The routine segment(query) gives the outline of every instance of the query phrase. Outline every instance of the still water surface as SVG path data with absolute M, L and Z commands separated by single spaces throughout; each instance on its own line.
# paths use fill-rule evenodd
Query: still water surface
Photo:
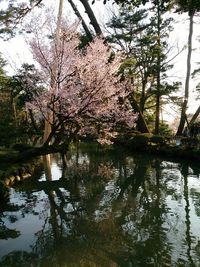
M 63 167 L 61 155 L 51 155 L 45 156 L 31 179 L 17 185 L 11 191 L 10 200 L 6 205 L 1 205 L 0 222 L 0 266 L 5 267 L 113 267 L 144 267 L 153 266 L 157 267 L 174 266 L 200 266 L 200 166 L 183 162 L 179 163 L 137 154 L 128 154 L 122 150 L 106 151 L 95 146 L 82 144 L 79 148 L 72 148 L 67 156 L 67 165 Z

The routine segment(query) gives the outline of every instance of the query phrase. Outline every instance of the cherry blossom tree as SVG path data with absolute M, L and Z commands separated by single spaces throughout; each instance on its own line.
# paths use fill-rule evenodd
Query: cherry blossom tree
M 38 30 L 45 27 L 32 27 L 33 34 L 29 43 L 35 60 L 39 63 L 40 73 L 47 86 L 47 90 L 39 94 L 35 94 L 32 101 L 26 104 L 42 116 L 44 120 L 51 124 L 51 131 L 44 145 L 48 145 L 50 142 L 54 144 L 67 144 L 78 135 L 84 135 L 93 131 L 98 135 L 98 142 L 110 144 L 110 139 L 117 125 L 122 124 L 126 127 L 131 128 L 135 125 L 136 116 L 133 111 L 127 97 L 130 93 L 127 85 L 119 82 L 119 77 L 116 75 L 121 61 L 120 57 L 114 54 L 109 46 L 104 43 L 104 40 L 99 37 L 94 39 L 88 46 L 83 49 L 79 50 L 79 35 L 78 31 L 79 23 L 76 22 L 68 27 L 62 25 L 58 38 L 51 38 L 53 35 L 53 27 L 45 23 L 51 30 L 51 35 L 46 38 L 47 34 L 47 29 L 43 32 Z

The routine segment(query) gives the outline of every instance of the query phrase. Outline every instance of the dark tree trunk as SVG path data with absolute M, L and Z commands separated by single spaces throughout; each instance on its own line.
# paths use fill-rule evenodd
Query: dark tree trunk
M 35 132 L 38 132 L 38 128 L 36 123 L 34 117 L 33 113 L 31 109 L 28 109 L 29 114 L 33 128 L 34 128 Z
M 160 73 L 156 74 L 158 75 L 157 80 L 157 84 L 156 99 L 156 105 L 155 120 L 155 131 L 154 129 L 155 134 L 159 134 L 160 122 Z
M 155 131 L 154 129 L 155 134 L 159 134 L 160 122 L 160 100 L 161 96 L 160 92 L 161 80 L 160 82 L 161 64 L 161 44 L 160 40 L 161 30 L 161 16 L 160 7 L 158 3 L 157 8 L 157 44 L 158 48 L 157 63 L 157 69 L 156 78 L 157 82 L 156 89 L 156 103 L 155 120 Z
M 74 12 L 79 19 L 81 20 L 83 28 L 84 29 L 87 36 L 90 42 L 91 41 L 92 41 L 93 38 L 91 33 L 85 22 L 76 6 L 73 1 L 74 0 L 68 0 L 68 2 L 69 2 L 71 6 L 74 11 Z
M 190 14 L 190 22 L 188 40 L 188 47 L 187 64 L 187 68 L 185 84 L 185 91 L 184 100 L 182 104 L 181 112 L 181 116 L 178 128 L 176 135 L 182 135 L 185 124 L 186 118 L 186 113 L 188 101 L 189 93 L 189 84 L 191 72 L 191 63 L 192 45 L 193 27 L 193 22 L 194 12 Z
M 80 1 L 83 5 L 85 9 L 85 11 L 87 14 L 94 29 L 96 34 L 98 35 L 102 35 L 102 32 L 98 22 L 97 21 L 97 20 L 94 14 L 92 9 L 91 8 L 89 3 L 88 0 L 80 0 Z
M 196 111 L 191 120 L 190 119 L 190 124 L 194 123 L 198 116 L 199 116 L 200 112 L 200 106 L 199 106 Z
M 138 104 L 133 95 L 130 95 L 129 97 L 131 105 L 132 105 L 132 107 L 136 113 L 138 113 L 137 127 L 138 131 L 140 131 L 142 133 L 149 133 L 149 131 L 143 115 Z
M 142 115 L 144 113 L 145 103 L 146 100 L 145 95 L 145 90 L 147 82 L 145 78 L 142 82 L 142 91 L 140 99 L 140 108 Z

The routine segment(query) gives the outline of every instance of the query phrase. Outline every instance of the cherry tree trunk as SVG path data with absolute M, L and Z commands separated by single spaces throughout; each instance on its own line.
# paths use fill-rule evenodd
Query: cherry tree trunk
M 44 131 L 43 138 L 43 144 L 47 144 L 46 143 L 51 132 L 52 125 L 53 121 L 53 116 L 52 112 L 48 112 L 47 117 L 47 118 L 45 121 Z M 57 19 L 56 32 L 55 37 L 55 41 L 59 38 L 59 34 L 61 26 L 62 16 L 63 6 L 64 0 L 59 0 L 59 7 Z M 52 94 L 56 94 L 56 66 L 52 66 L 52 73 L 51 82 L 51 86 L 50 90 L 52 90 Z

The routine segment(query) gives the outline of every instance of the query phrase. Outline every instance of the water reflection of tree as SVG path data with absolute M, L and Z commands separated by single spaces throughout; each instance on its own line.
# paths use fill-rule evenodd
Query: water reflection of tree
M 7 202 L 0 205 L 0 240 L 6 240 L 10 238 L 17 238 L 20 234 L 20 232 L 15 229 L 10 229 L 10 228 L 6 226 L 6 224 L 4 220 L 6 216 L 5 217 L 4 211 L 9 212 L 14 212 L 19 210 L 19 207 L 16 205 L 11 204 L 8 199 L 8 201 Z M 7 219 L 8 221 L 13 222 L 17 220 L 17 219 L 15 216 L 9 215 Z
M 163 174 L 163 161 L 142 156 L 133 157 L 110 151 L 103 152 L 96 150 L 87 151 L 83 149 L 69 156 L 60 181 L 52 181 L 51 166 L 51 162 L 46 159 L 46 182 L 40 182 L 30 185 L 34 191 L 43 189 L 48 199 L 49 211 L 44 214 L 44 226 L 36 235 L 37 239 L 29 256 L 34 258 L 35 266 L 40 262 L 42 266 L 110 266 L 168 266 L 174 266 L 171 258 L 173 247 L 169 240 L 166 227 L 166 219 L 168 212 L 166 201 L 167 183 Z M 21 258 L 22 266 L 27 258 L 25 254 Z M 187 190 L 186 185 L 184 196 L 187 205 Z
M 2 267 L 6 266 L 13 267 L 17 267 L 38 266 L 37 256 L 32 253 L 31 253 L 24 251 L 14 251 L 10 253 L 5 257 L 3 259 L 0 263 L 0 266 Z
M 190 217 L 190 208 L 189 193 L 188 184 L 189 166 L 184 164 L 183 164 L 180 169 L 183 177 L 184 187 L 184 192 L 183 190 L 184 195 L 185 205 L 185 227 L 186 229 L 185 234 L 185 238 L 187 246 L 187 253 L 188 259 L 190 263 L 190 266 L 195 266 L 194 262 L 193 261 L 191 253 L 192 247 L 192 239 L 190 231 L 191 226 Z
M 67 262 L 77 262 L 78 258 L 80 263 L 84 254 L 84 264 L 92 262 L 102 262 L 103 266 L 112 266 L 109 264 L 132 264 L 136 261 L 140 264 L 159 263 L 161 260 L 159 256 L 165 243 L 165 235 L 162 226 L 162 213 L 165 211 L 160 202 L 159 163 L 156 167 L 156 185 L 151 184 L 150 180 L 146 184 L 146 180 L 151 163 L 148 158 L 141 166 L 141 162 L 136 160 L 132 165 L 133 169 L 131 174 L 127 177 L 122 176 L 131 172 L 130 167 L 126 166 L 126 160 L 124 159 L 117 165 L 120 170 L 120 176 L 115 177 L 115 186 L 118 186 L 120 190 L 116 199 L 116 190 L 110 199 L 105 194 L 105 181 L 102 181 L 102 177 L 97 177 L 93 174 L 93 181 L 85 179 L 84 174 L 85 168 L 91 175 L 92 171 L 96 174 L 99 163 L 103 164 L 101 159 L 91 157 L 88 168 L 84 167 L 82 175 L 75 176 L 69 183 L 68 190 L 72 199 L 66 200 L 62 191 L 58 189 L 52 192 L 47 192 L 50 204 L 51 216 L 49 221 L 52 229 L 52 236 L 55 243 L 53 247 L 57 248 L 58 242 L 61 251 L 67 249 Z M 136 216 L 133 215 L 132 221 L 135 225 L 135 234 L 129 234 L 126 230 L 127 218 L 134 212 Z M 122 208 L 120 216 L 115 217 L 116 207 L 116 202 L 119 209 L 119 201 Z M 79 201 L 73 202 L 73 196 L 81 197 Z M 66 205 L 71 205 L 71 212 L 65 210 Z M 152 229 L 148 229 L 150 221 L 154 221 Z M 149 251 L 149 242 L 153 242 L 152 251 Z M 138 236 L 144 241 L 141 244 L 137 242 Z M 139 216 L 140 220 L 137 219 L 138 213 L 141 213 L 141 208 L 145 211 Z M 145 237 L 147 228 L 150 234 L 149 238 Z M 54 253 L 54 259 L 60 257 Z M 168 248 L 165 244 L 165 255 Z M 145 250 L 146 259 L 142 256 Z M 151 215 L 149 218 L 149 210 L 151 210 Z M 81 164 L 76 169 L 80 170 Z M 150 192 L 152 185 L 154 190 Z M 125 238 L 127 244 L 123 244 Z M 86 161 L 82 161 L 85 166 Z M 115 168 L 114 162 L 112 167 Z M 139 195 L 137 191 L 141 191 Z M 133 254 L 137 252 L 137 256 Z M 76 164 L 78 165 L 77 157 Z M 105 203 L 102 206 L 101 202 Z
M 129 262 L 126 264 L 133 264 L 137 262 L 140 266 L 157 266 L 162 263 L 163 257 L 165 264 L 170 258 L 170 248 L 167 244 L 165 230 L 162 225 L 164 220 L 164 216 L 166 212 L 166 208 L 162 197 L 162 191 L 163 189 L 160 182 L 160 162 L 156 160 L 153 162 L 148 158 L 143 157 L 142 164 L 141 163 L 141 159 L 135 162 L 135 166 L 133 174 L 127 178 L 124 184 L 122 185 L 120 195 L 121 199 L 123 196 L 129 200 L 123 215 L 120 219 L 125 231 L 132 239 L 132 243 L 135 244 L 134 253 L 129 255 Z M 155 179 L 153 179 L 152 172 L 155 171 Z M 130 203 L 134 203 L 135 204 L 130 206 Z M 126 191 L 128 192 L 128 197 L 126 192 Z M 131 188 L 131 190 L 127 189 Z

